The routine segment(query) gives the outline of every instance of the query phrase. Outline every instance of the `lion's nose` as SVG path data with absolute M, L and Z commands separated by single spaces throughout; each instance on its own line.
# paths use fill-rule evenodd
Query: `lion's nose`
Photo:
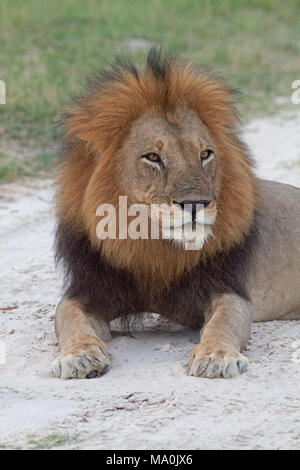
M 192 220 L 193 222 L 196 221 L 197 208 L 199 210 L 201 209 L 200 205 L 205 207 L 203 208 L 206 208 L 212 201 L 210 200 L 184 200 L 180 202 L 178 201 L 172 201 L 176 204 L 180 205 L 183 211 L 185 209 L 185 205 L 187 205 L 189 209 L 191 205 L 192 211 Z
M 197 205 L 202 205 L 205 207 L 206 207 L 213 201 L 209 200 L 184 200 L 180 202 L 178 201 L 174 201 L 175 204 L 179 204 L 182 208 L 184 211 L 184 206 L 187 205 L 191 205 L 193 210 L 195 208 L 197 208 Z

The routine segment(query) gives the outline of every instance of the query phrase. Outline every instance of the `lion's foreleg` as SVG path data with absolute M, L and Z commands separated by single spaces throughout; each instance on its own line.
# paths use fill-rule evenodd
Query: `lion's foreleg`
M 55 319 L 55 329 L 59 345 L 60 355 L 58 359 L 53 362 L 52 367 L 53 372 L 56 377 L 67 379 L 70 378 L 92 378 L 103 374 L 110 364 L 110 359 L 104 341 L 110 340 L 110 331 L 108 323 L 99 317 L 85 313 L 84 308 L 79 301 L 69 299 L 65 297 L 61 301 L 57 308 Z
M 236 376 L 246 371 L 248 367 L 248 359 L 240 353 L 241 349 L 246 345 L 250 336 L 251 328 L 251 304 L 237 296 L 227 294 L 220 296 L 213 301 L 208 312 L 200 343 L 193 348 L 190 355 L 190 375 L 212 378 L 221 377 L 228 378 Z

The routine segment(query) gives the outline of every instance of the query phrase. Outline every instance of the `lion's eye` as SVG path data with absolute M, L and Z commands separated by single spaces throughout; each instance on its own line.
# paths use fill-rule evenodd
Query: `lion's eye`
M 163 166 L 163 163 L 159 155 L 155 153 L 151 152 L 152 153 L 149 153 L 142 155 L 142 158 L 144 158 L 151 162 L 157 163 L 161 166 Z
M 202 151 L 200 155 L 201 159 L 203 162 L 207 162 L 209 160 L 214 156 L 214 152 L 212 150 L 208 149 L 207 149 L 203 151 Z

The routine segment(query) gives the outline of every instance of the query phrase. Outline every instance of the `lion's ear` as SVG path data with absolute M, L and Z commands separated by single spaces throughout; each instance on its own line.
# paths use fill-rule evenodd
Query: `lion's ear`
M 143 109 L 147 108 L 147 104 L 145 98 L 141 92 L 141 85 L 135 76 L 125 71 L 123 74 L 122 79 L 103 84 L 95 85 L 92 90 L 88 90 L 87 94 L 75 105 L 69 108 L 63 120 L 64 135 L 67 140 L 76 138 L 83 142 L 91 149 L 96 152 L 103 152 L 112 147 L 117 147 L 128 132 L 130 124 Z
M 91 106 L 87 106 L 83 104 L 82 106 L 73 107 L 68 110 L 65 116 L 63 123 L 64 139 L 66 143 L 72 147 L 84 146 L 85 149 L 92 151 L 95 155 L 104 150 L 107 138 L 104 134 L 101 124 L 97 118 L 98 113 L 96 109 L 93 110 Z
M 235 99 L 236 91 L 234 90 L 223 81 L 205 73 L 199 72 L 188 66 L 180 73 L 175 70 L 172 82 L 172 98 L 175 102 L 177 95 L 177 100 L 182 100 L 192 109 L 194 109 L 202 121 L 209 129 L 212 134 L 217 135 L 221 133 L 224 135 L 235 130 L 239 119 L 235 104 Z M 178 93 L 178 88 L 182 94 Z

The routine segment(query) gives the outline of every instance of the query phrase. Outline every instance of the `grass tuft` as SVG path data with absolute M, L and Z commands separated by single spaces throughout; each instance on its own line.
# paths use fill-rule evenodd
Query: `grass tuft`
M 28 448 L 32 449 L 33 450 L 38 450 L 55 448 L 60 447 L 66 444 L 70 439 L 69 435 L 65 434 L 51 434 L 49 435 L 44 437 L 38 440 L 32 440 L 28 442 Z

